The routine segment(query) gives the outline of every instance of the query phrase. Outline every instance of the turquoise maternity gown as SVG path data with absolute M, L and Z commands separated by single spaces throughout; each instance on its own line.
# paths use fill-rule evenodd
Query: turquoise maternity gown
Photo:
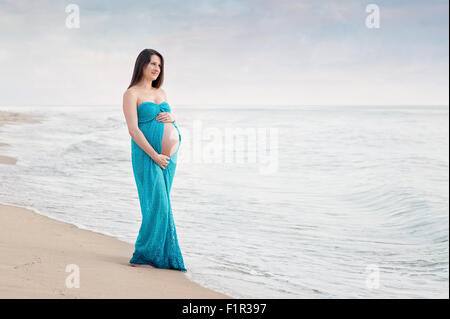
M 135 141 L 131 139 L 132 166 L 138 193 L 142 217 L 142 221 L 135 245 L 135 250 L 129 263 L 150 265 L 157 268 L 175 269 L 186 272 L 183 259 L 179 245 L 171 207 L 170 192 L 176 168 L 178 152 L 181 142 L 181 134 L 176 124 L 172 123 L 177 129 L 179 136 L 179 144 L 174 154 L 170 156 L 169 162 L 165 170 L 161 168 L 137 145 Z M 165 123 L 155 120 L 159 112 L 170 112 L 170 106 L 166 101 L 159 104 L 152 102 L 143 102 L 137 108 L 139 127 L 152 147 L 161 154 L 162 141 Z

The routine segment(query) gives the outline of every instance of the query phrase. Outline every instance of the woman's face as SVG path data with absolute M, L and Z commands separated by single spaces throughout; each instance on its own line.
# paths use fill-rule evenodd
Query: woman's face
M 161 61 L 159 57 L 155 54 L 153 54 L 150 61 L 146 67 L 144 72 L 146 77 L 154 80 L 158 77 L 161 71 Z

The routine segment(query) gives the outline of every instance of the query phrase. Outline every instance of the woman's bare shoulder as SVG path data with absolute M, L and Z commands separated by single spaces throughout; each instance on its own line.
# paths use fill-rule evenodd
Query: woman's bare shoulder
M 129 88 L 128 87 L 124 93 L 124 96 L 137 96 L 137 92 L 136 88 L 132 87 Z
M 135 89 L 131 88 L 129 88 L 124 92 L 123 97 L 124 108 L 125 107 L 130 107 L 130 108 L 136 105 L 137 105 L 138 99 L 138 95 Z

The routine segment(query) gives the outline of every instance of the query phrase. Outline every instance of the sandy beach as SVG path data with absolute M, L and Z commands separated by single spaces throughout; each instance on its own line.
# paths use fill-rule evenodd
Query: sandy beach
M 184 273 L 175 270 L 131 267 L 128 262 L 133 252 L 133 245 L 108 236 L 79 228 L 74 225 L 52 219 L 25 208 L 0 204 L 0 222 L 1 226 L 0 239 L 0 298 L 170 298 L 187 298 L 191 299 L 206 298 L 232 298 L 203 287 L 189 279 Z M 9 121 L 34 121 L 30 118 L 9 112 L 0 112 L 0 126 Z M 2 148 L 8 146 L 8 142 L 0 139 L 0 165 L 14 165 L 17 159 L 2 155 Z

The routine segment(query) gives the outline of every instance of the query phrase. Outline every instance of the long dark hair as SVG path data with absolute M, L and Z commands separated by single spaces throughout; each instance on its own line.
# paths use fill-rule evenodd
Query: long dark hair
M 162 55 L 158 51 L 151 49 L 143 49 L 139 54 L 136 60 L 133 73 L 131 82 L 128 88 L 134 85 L 140 81 L 143 75 L 143 70 L 146 65 L 150 62 L 151 56 L 155 54 L 158 55 L 161 60 L 161 64 L 160 73 L 156 79 L 156 80 L 152 81 L 152 87 L 158 88 L 162 85 L 164 77 L 164 60 Z

